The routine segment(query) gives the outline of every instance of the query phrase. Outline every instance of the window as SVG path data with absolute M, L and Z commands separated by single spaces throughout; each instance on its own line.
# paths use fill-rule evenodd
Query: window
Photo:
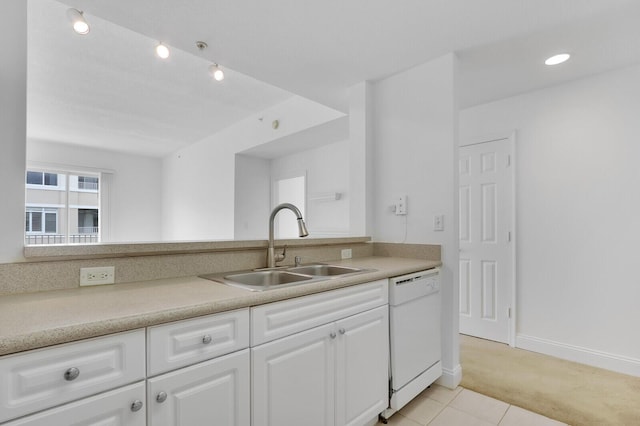
M 98 224 L 98 209 L 78 209 L 78 234 L 98 234 L 99 227 Z
M 27 171 L 26 183 L 30 185 L 34 185 L 49 186 L 58 187 L 58 173 L 52 173 L 32 171 Z
M 80 176 L 78 176 L 78 189 L 83 190 L 97 191 L 99 187 L 99 181 L 98 177 Z
M 26 172 L 25 237 L 25 243 L 29 245 L 50 244 L 75 244 L 96 243 L 101 241 L 101 222 L 103 222 L 101 214 L 100 173 L 84 172 L 79 173 L 61 170 L 31 169 Z
M 58 214 L 57 209 L 45 208 L 27 208 L 26 215 L 26 224 L 25 231 L 28 233 L 36 233 L 55 234 L 57 231 L 57 216 Z

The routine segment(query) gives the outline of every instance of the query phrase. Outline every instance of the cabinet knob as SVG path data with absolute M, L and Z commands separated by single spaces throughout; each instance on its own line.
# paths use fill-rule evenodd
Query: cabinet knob
M 132 412 L 136 412 L 140 410 L 143 406 L 143 402 L 139 400 L 135 400 L 131 405 L 131 410 Z
M 210 344 L 212 342 L 212 338 L 211 336 L 207 334 L 208 335 L 203 336 L 202 341 L 203 344 Z
M 73 381 L 74 380 L 79 376 L 80 372 L 78 368 L 72 367 L 65 371 L 64 376 L 65 380 L 69 381 Z
M 334 339 L 338 336 L 337 335 L 335 332 L 331 332 L 330 334 L 330 338 L 333 339 Z
M 346 332 L 347 331 L 343 328 L 340 328 L 339 331 L 340 334 L 345 334 Z
M 163 403 L 167 398 L 167 393 L 163 391 L 162 391 L 158 393 L 156 397 L 156 401 L 159 403 Z

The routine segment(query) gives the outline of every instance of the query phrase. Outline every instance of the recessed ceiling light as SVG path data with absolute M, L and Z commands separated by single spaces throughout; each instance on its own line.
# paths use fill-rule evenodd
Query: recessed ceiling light
M 67 16 L 72 23 L 74 31 L 79 34 L 84 35 L 89 34 L 90 28 L 83 15 L 83 12 L 73 8 L 67 9 Z
M 165 45 L 161 43 L 156 46 L 156 52 L 157 56 L 163 59 L 167 59 L 170 55 L 170 53 L 169 48 Z
M 563 53 L 552 56 L 545 60 L 545 64 L 548 65 L 557 65 L 562 63 L 566 61 L 570 58 L 570 54 L 566 53 Z

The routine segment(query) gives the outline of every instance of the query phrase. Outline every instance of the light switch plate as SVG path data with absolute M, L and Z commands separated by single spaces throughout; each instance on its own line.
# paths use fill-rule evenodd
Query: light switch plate
M 444 215 L 437 215 L 435 216 L 434 217 L 434 228 L 433 226 L 434 231 L 444 231 Z
M 342 249 L 341 252 L 341 259 L 348 259 L 352 258 L 352 249 Z

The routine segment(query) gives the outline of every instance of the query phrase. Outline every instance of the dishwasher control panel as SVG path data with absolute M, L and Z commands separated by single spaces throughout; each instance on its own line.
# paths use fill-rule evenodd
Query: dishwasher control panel
M 398 277 L 390 278 L 389 295 L 389 301 L 390 305 L 397 305 L 416 298 L 438 292 L 440 291 L 439 268 L 435 268 Z

